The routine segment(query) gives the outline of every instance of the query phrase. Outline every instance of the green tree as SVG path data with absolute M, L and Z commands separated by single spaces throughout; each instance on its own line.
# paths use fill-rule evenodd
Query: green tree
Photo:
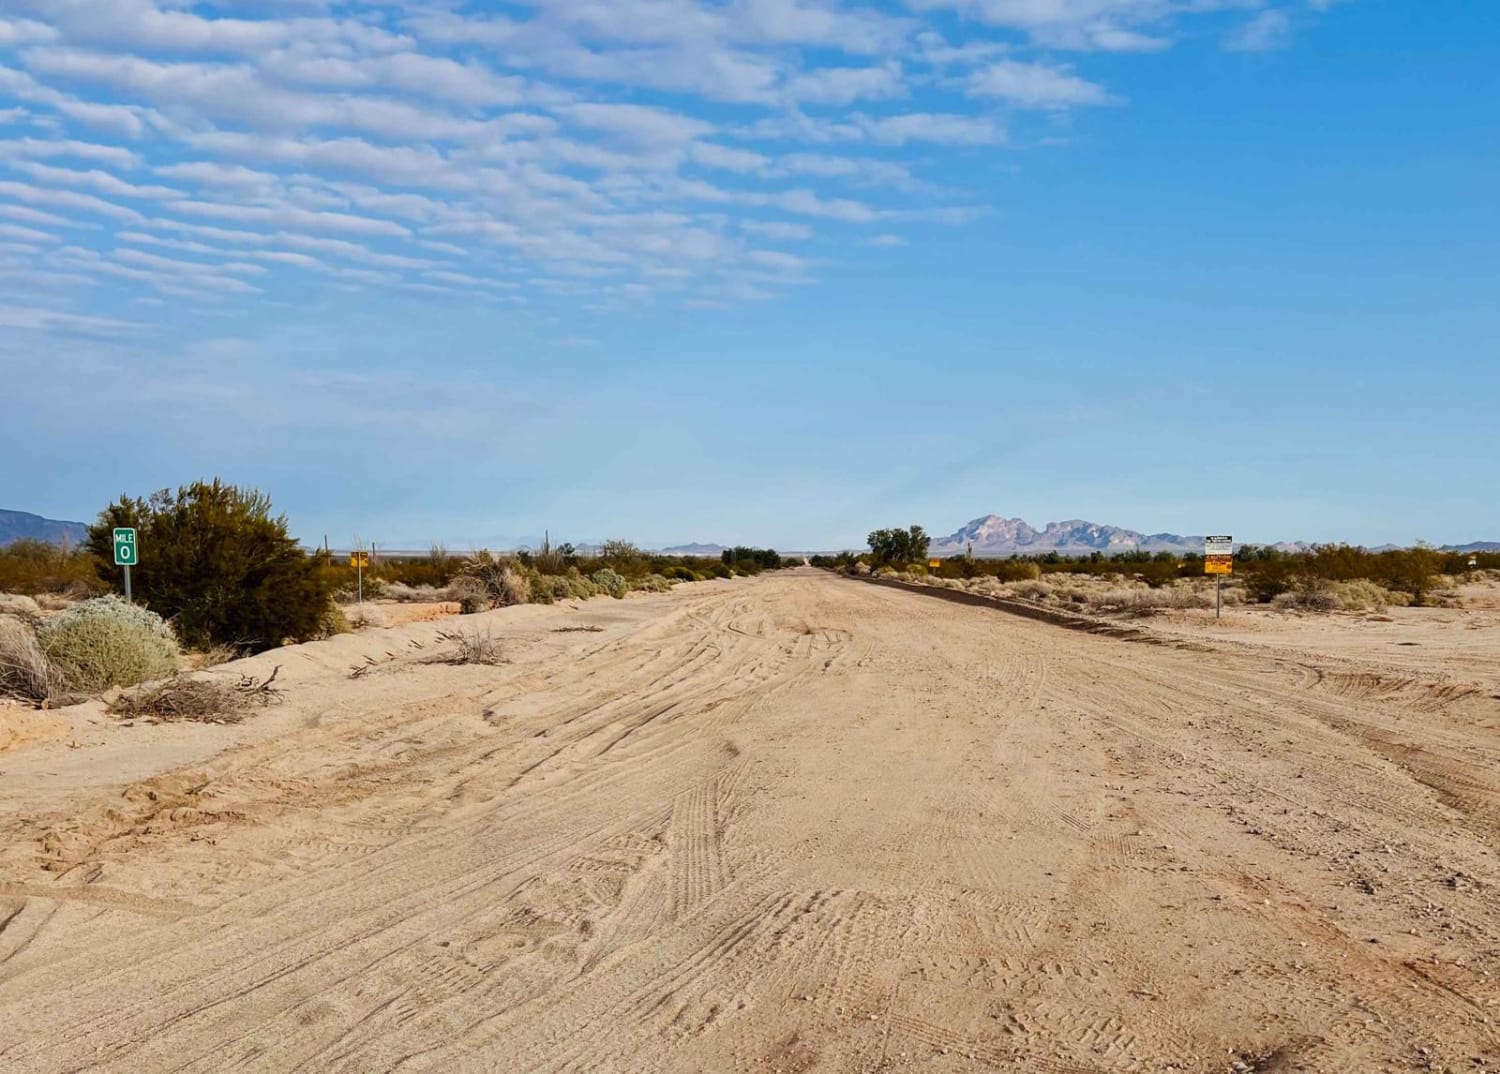
M 906 529 L 879 529 L 870 532 L 866 538 L 871 551 L 872 558 L 877 566 L 884 565 L 906 564 L 926 559 L 930 540 L 923 527 L 914 525 Z
M 133 569 L 133 589 L 138 601 L 172 622 L 180 638 L 190 646 L 225 644 L 256 651 L 320 635 L 332 600 L 329 577 L 287 532 L 286 517 L 272 515 L 270 498 L 257 490 L 240 488 L 215 480 L 157 492 L 147 499 L 124 496 L 104 510 L 89 531 L 87 546 L 98 559 L 101 579 L 118 588 L 121 570 L 113 565 L 112 529 L 123 526 L 137 528 L 140 562 Z

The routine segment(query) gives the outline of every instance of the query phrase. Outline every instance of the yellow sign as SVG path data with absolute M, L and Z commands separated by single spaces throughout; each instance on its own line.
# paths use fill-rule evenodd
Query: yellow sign
M 349 562 L 351 566 L 362 567 L 368 567 L 370 562 L 369 557 L 369 552 L 365 551 L 350 552 Z
M 1233 555 L 1207 555 L 1204 560 L 1205 574 L 1221 574 L 1228 575 L 1233 573 Z
M 930 559 L 928 565 L 930 569 L 937 569 L 941 567 L 941 560 L 937 559 Z

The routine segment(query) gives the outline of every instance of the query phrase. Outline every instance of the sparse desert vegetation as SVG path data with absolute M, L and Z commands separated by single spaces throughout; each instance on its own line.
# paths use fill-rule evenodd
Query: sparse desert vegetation
M 1054 552 L 1038 556 L 991 559 L 962 556 L 945 558 L 933 569 L 925 560 L 925 543 L 918 548 L 913 535 L 923 535 L 920 527 L 872 531 L 867 553 L 811 557 L 812 565 L 858 576 L 879 576 L 1102 614 L 1139 615 L 1165 610 L 1213 607 L 1215 582 L 1204 574 L 1202 556 L 1164 552 L 1066 557 Z M 1455 604 L 1461 583 L 1500 571 L 1500 554 L 1443 552 L 1420 545 L 1410 548 L 1369 550 L 1348 545 L 1318 545 L 1306 551 L 1284 551 L 1269 546 L 1243 545 L 1235 554 L 1234 574 L 1225 580 L 1225 604 L 1263 604 L 1294 612 L 1379 611 L 1392 606 Z
M 737 546 L 717 558 L 659 555 L 617 538 L 587 552 L 566 544 L 502 555 L 484 551 L 462 556 L 435 544 L 426 555 L 378 555 L 362 574 L 325 551 L 301 548 L 265 494 L 214 479 L 140 497 L 123 496 L 103 509 L 83 545 L 72 549 L 25 539 L 0 549 L 0 695 L 35 702 L 167 679 L 123 704 L 211 708 L 213 691 L 196 679 L 175 677 L 181 663 L 200 668 L 279 646 L 407 620 L 393 613 L 393 605 L 426 605 L 420 616 L 471 613 L 512 606 L 664 592 L 678 583 L 753 575 L 790 565 L 772 550 Z M 121 573 L 113 563 L 112 531 L 121 525 L 136 528 L 144 553 L 133 571 L 134 605 L 116 595 Z

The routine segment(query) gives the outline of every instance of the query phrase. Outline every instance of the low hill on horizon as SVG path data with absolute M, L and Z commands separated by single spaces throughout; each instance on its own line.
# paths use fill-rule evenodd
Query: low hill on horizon
M 941 557 L 962 554 L 971 546 L 975 556 L 1043 555 L 1049 552 L 1077 556 L 1097 552 L 1113 555 L 1135 551 L 1149 552 L 1202 553 L 1204 537 L 1200 535 L 1182 535 L 1165 532 L 1149 534 L 1121 527 L 1074 519 L 1052 522 L 1039 529 L 1020 518 L 1009 518 L 991 514 L 973 520 L 946 537 L 934 538 L 929 550 L 932 556 Z M 1464 544 L 1439 545 L 1439 551 L 1458 553 L 1500 551 L 1500 542 L 1477 541 Z M 1313 543 L 1301 541 L 1280 541 L 1272 546 L 1282 551 L 1297 552 L 1310 549 Z
M 43 540 L 50 543 L 77 546 L 86 539 L 88 527 L 86 523 L 50 519 L 29 512 L 0 509 L 0 548 L 23 539 Z

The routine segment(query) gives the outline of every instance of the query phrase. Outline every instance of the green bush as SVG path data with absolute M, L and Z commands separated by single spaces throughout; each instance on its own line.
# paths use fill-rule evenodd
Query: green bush
M 81 596 L 102 593 L 105 588 L 98 579 L 94 556 L 86 549 L 66 550 L 60 546 L 36 539 L 19 539 L 0 549 L 0 592 L 33 595 L 44 593 L 73 593 Z
M 709 575 L 715 578 L 727 579 L 733 577 L 733 572 L 729 566 L 722 563 L 716 563 L 711 565 L 708 571 Z
M 650 592 L 663 592 L 671 589 L 671 582 L 661 574 L 651 574 L 630 584 L 631 588 L 637 591 Z
M 663 568 L 662 575 L 671 580 L 692 582 L 700 579 L 692 569 L 682 565 L 674 565 Z
M 176 637 L 159 615 L 112 595 L 80 603 L 42 626 L 37 633 L 37 641 L 61 685 L 68 689 L 95 691 L 168 676 L 176 670 L 179 649 Z
M 587 599 L 598 594 L 601 590 L 588 579 L 583 577 L 576 569 L 571 568 L 562 574 L 537 574 L 532 581 L 531 590 L 533 603 L 550 603 L 557 600 L 578 599 Z
M 134 592 L 139 601 L 171 621 L 184 642 L 200 649 L 223 643 L 254 652 L 319 636 L 331 595 L 324 556 L 308 556 L 288 533 L 285 516 L 272 516 L 269 498 L 254 489 L 242 489 L 216 480 L 158 492 L 146 500 L 124 497 L 104 510 L 89 533 L 88 546 L 98 560 L 101 578 L 113 585 L 119 581 L 119 569 L 112 564 L 112 530 L 123 525 L 137 528 L 140 562 L 133 570 Z
M 600 590 L 617 599 L 623 598 L 630 587 L 629 583 L 626 578 L 610 568 L 604 568 L 592 574 L 590 581 Z

